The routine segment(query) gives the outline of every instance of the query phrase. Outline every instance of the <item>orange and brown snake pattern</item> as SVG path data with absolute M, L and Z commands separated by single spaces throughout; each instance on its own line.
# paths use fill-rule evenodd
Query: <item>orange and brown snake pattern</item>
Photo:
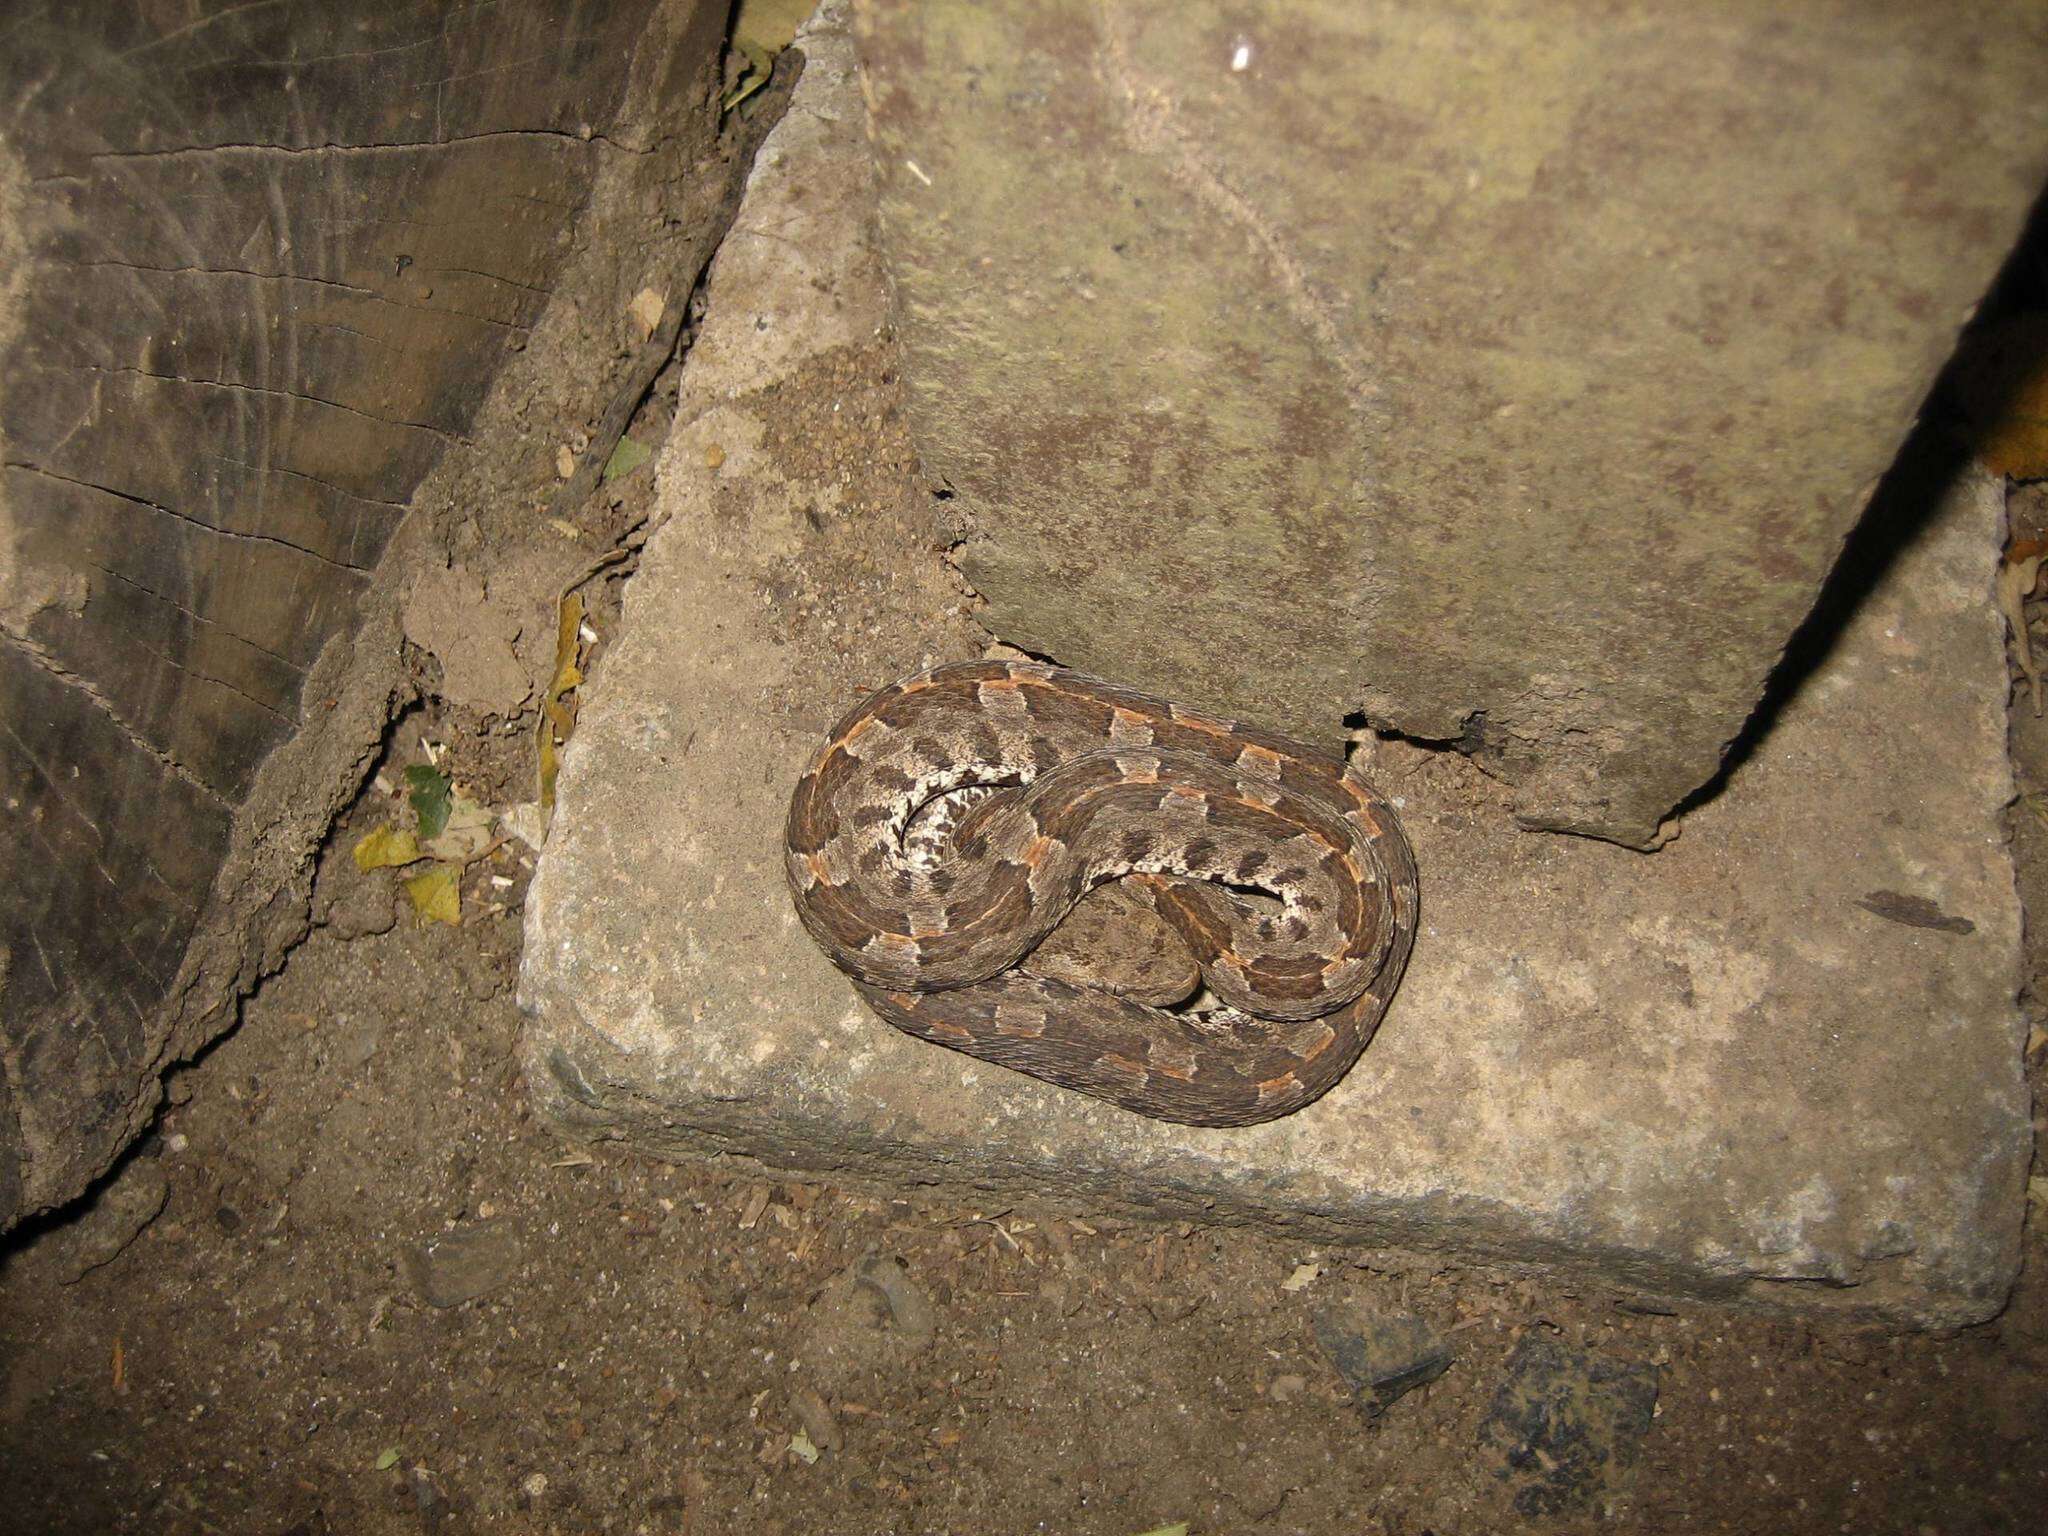
M 909 1034 L 1160 1119 L 1202 1126 L 1244 1126 L 1286 1115 L 1319 1097 L 1348 1071 L 1372 1036 L 1400 980 L 1417 928 L 1415 861 L 1390 804 L 1335 759 L 1293 741 L 1066 670 L 1029 662 L 985 661 L 943 666 L 882 689 L 843 718 L 795 787 L 786 830 L 787 873 L 801 922 L 880 1015 Z M 1122 877 L 1187 941 L 1217 1006 L 1205 1011 L 1164 1009 L 1030 972 L 1029 954 L 1093 886 Z M 948 835 L 931 835 L 935 811 Z

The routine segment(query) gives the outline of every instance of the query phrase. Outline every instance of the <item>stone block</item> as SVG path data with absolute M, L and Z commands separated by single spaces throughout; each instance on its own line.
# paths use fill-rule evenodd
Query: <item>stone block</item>
M 2015 1273 L 2029 1138 L 2018 1007 L 2020 914 L 2001 816 L 2011 796 L 2002 629 L 1989 600 L 2002 500 L 1994 483 L 1971 476 L 1882 534 L 1900 546 L 1769 732 L 1661 853 L 1519 831 L 1499 789 L 1457 758 L 1389 744 L 1370 766 L 1402 807 L 1423 875 L 1423 927 L 1406 982 L 1360 1066 L 1306 1112 L 1247 1131 L 1157 1124 L 904 1037 L 874 1018 L 798 927 L 781 876 L 780 830 L 794 778 L 856 688 L 965 651 L 963 631 L 931 616 L 925 551 L 878 575 L 820 561 L 811 572 L 861 594 L 873 622 L 819 636 L 775 603 L 819 524 L 844 514 L 837 463 L 774 426 L 801 390 L 838 398 L 832 360 L 871 340 L 885 306 L 865 228 L 858 107 L 829 9 L 789 116 L 762 155 L 740 226 L 789 234 L 809 279 L 789 282 L 782 240 L 734 238 L 713 267 L 704 345 L 726 362 L 699 381 L 686 369 L 681 418 L 660 464 L 661 526 L 627 592 L 623 626 L 588 691 L 562 775 L 555 824 L 527 905 L 525 1072 L 539 1103 L 574 1133 L 622 1139 L 658 1156 L 733 1155 L 857 1183 L 1255 1225 L 1312 1238 L 1572 1269 L 1622 1287 L 1955 1326 L 1996 1312 Z M 751 382 L 733 361 L 765 330 L 783 337 Z
M 2048 9 L 2011 0 L 1958 16 L 1943 7 L 1647 3 L 1620 13 L 1541 0 L 1499 0 L 1449 11 L 1430 0 L 1138 3 L 1131 0 L 863 0 L 857 11 L 875 118 L 882 217 L 920 452 L 968 518 L 962 559 L 999 637 L 1059 662 L 1329 743 L 1350 711 L 1410 736 L 1457 745 L 1515 786 L 1522 822 L 1651 846 L 1675 807 L 1714 774 L 2048 177 Z

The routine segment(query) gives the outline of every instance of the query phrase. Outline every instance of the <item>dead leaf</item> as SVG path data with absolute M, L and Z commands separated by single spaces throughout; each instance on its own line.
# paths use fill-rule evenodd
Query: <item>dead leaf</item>
M 835 1452 L 843 1448 L 844 1438 L 831 1409 L 822 1396 L 808 1387 L 798 1387 L 791 1392 L 791 1403 L 803 1430 L 820 1451 Z
M 423 844 L 424 850 L 434 858 L 458 865 L 466 864 L 481 856 L 491 845 L 495 817 L 492 811 L 466 796 L 457 794 L 444 811 L 444 828 Z
M 365 872 L 380 868 L 397 867 L 416 862 L 423 856 L 414 833 L 384 824 L 362 838 L 352 848 L 352 857 L 359 870 Z
M 744 59 L 746 67 L 720 104 L 728 112 L 766 84 L 776 57 L 792 43 L 797 28 L 813 11 L 815 0 L 740 0 L 732 22 L 731 49 Z
M 500 818 L 506 830 L 537 851 L 544 847 L 547 833 L 547 822 L 538 801 L 526 801 L 508 807 Z
M 584 606 L 580 594 L 572 592 L 562 598 L 558 606 L 557 642 L 555 668 L 544 694 L 537 732 L 538 800 L 544 814 L 552 811 L 559 768 L 559 748 L 566 742 L 574 727 L 574 708 L 566 697 L 583 681 L 577 663 Z
M 437 921 L 458 927 L 460 923 L 460 869 L 451 864 L 437 864 L 428 870 L 404 880 L 404 888 L 417 914 L 422 921 Z
M 771 1192 L 767 1185 L 758 1185 L 751 1191 L 742 1211 L 738 1224 L 742 1230 L 753 1230 L 769 1203 Z
M 639 291 L 628 305 L 628 315 L 634 321 L 640 340 L 645 341 L 651 336 L 659 325 L 665 310 L 665 301 L 661 294 L 649 287 Z

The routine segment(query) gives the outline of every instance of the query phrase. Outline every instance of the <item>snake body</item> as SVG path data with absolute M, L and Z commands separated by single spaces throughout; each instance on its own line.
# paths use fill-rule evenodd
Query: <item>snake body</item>
M 1216 1127 L 1255 1124 L 1298 1110 L 1338 1082 L 1370 1040 L 1402 975 L 1417 927 L 1418 899 L 1414 858 L 1389 803 L 1332 757 L 1281 737 L 1055 666 L 986 660 L 940 667 L 882 689 L 842 719 L 795 786 L 786 829 L 786 871 L 802 924 L 885 1020 L 915 1036 L 1163 1120 Z M 1030 953 L 1092 887 L 1120 877 L 1183 937 L 1220 1007 L 1204 1012 L 1167 1010 L 1028 970 Z M 937 839 L 928 824 L 935 807 L 953 824 Z

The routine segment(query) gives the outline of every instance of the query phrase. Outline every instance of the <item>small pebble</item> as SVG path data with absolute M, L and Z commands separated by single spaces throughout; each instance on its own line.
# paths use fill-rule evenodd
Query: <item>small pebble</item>
M 1314 1336 L 1368 1418 L 1378 1417 L 1403 1395 L 1440 1377 L 1453 1361 L 1451 1350 L 1441 1335 L 1422 1317 L 1397 1311 L 1382 1312 L 1354 1303 L 1334 1302 L 1319 1310 L 1314 1320 Z
M 407 1250 L 403 1256 L 404 1269 L 415 1290 L 431 1305 L 445 1309 L 497 1289 L 515 1274 L 523 1257 L 518 1238 L 509 1228 L 497 1223 L 480 1222 Z
M 843 1437 L 831 1408 L 819 1394 L 807 1388 L 799 1388 L 792 1393 L 792 1405 L 809 1439 L 820 1451 L 835 1452 L 843 1445 Z

